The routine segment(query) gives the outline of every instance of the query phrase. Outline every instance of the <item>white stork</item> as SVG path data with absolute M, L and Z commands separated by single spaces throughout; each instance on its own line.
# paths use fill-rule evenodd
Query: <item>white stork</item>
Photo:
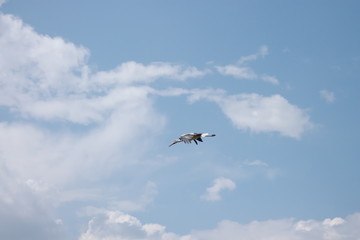
M 182 142 L 186 143 L 187 144 L 192 142 L 190 141 L 194 141 L 197 145 L 198 144 L 197 141 L 203 142 L 202 137 L 212 137 L 216 136 L 215 134 L 203 133 L 188 133 L 180 136 L 179 139 L 177 139 L 169 145 L 169 147 L 177 143 Z

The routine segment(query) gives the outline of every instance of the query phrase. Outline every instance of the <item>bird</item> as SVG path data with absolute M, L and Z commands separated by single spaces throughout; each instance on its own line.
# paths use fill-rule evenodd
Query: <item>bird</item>
M 177 143 L 182 142 L 186 143 L 187 144 L 192 142 L 190 141 L 194 141 L 196 144 L 197 146 L 198 142 L 197 141 L 203 142 L 202 137 L 212 137 L 216 136 L 215 134 L 203 133 L 188 133 L 181 135 L 181 136 L 170 144 L 169 147 Z

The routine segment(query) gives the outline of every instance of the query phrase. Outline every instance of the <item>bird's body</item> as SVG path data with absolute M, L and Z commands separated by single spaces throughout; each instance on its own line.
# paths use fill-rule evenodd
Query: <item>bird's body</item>
M 212 137 L 216 136 L 215 134 L 201 133 L 188 133 L 180 136 L 179 139 L 177 139 L 169 145 L 169 147 L 177 143 L 182 142 L 186 143 L 187 144 L 192 142 L 190 141 L 194 141 L 197 145 L 198 144 L 197 141 L 203 142 L 202 137 Z

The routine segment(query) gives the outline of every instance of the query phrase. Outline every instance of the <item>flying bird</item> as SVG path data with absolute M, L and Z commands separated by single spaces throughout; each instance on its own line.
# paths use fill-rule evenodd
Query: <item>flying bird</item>
M 177 143 L 182 142 L 186 143 L 187 144 L 192 142 L 190 141 L 194 141 L 197 145 L 198 143 L 197 141 L 203 142 L 202 137 L 212 137 L 216 136 L 215 134 L 203 133 L 188 133 L 180 136 L 179 139 L 177 139 L 169 145 L 169 147 Z

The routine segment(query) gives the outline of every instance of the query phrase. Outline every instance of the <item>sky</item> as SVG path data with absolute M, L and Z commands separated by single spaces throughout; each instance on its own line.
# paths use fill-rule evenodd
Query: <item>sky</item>
M 196 1 L 152 0 L 90 1 L 0 0 L 0 239 L 9 240 L 31 239 L 38 240 L 218 240 L 237 239 L 278 240 L 360 239 L 360 142 L 360 102 L 360 2 L 355 0 L 310 0 L 300 1 L 200 0 Z M 199 143 L 168 145 L 181 135 L 190 131 L 217 134 Z

